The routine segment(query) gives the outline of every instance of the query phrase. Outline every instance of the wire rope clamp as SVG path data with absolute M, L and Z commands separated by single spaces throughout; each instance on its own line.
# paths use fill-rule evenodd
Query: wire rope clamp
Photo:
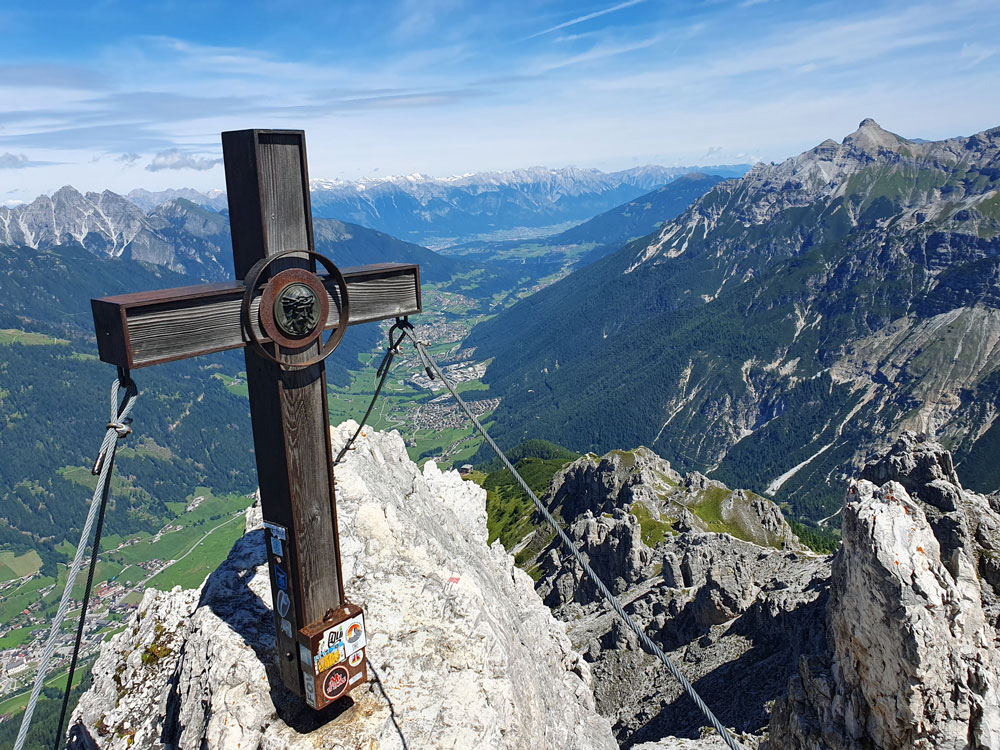
M 241 323 L 245 340 L 264 358 L 287 370 L 305 369 L 323 360 L 336 349 L 344 336 L 349 318 L 349 301 L 346 280 L 336 265 L 326 257 L 312 251 L 289 250 L 264 257 L 251 268 L 244 279 L 244 295 L 241 307 Z M 322 278 L 310 269 L 301 267 L 303 260 L 312 265 L 319 264 L 325 268 L 336 293 L 332 292 Z M 333 329 L 317 353 L 305 359 L 288 357 L 313 349 L 327 327 Z M 271 275 L 261 291 L 260 285 L 270 267 L 278 260 L 284 260 L 283 266 L 295 261 L 300 267 L 287 267 Z M 331 325 L 331 310 L 336 307 L 336 321 Z

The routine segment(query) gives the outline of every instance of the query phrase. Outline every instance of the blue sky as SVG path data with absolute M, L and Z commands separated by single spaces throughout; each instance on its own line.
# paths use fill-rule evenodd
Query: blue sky
M 937 138 L 968 134 L 1000 125 L 1000 12 L 995 0 L 940 3 L 848 2 L 620 0 L 616 2 L 405 0 L 397 2 L 297 2 L 277 12 L 273 1 L 23 2 L 0 10 L 0 201 L 26 200 L 69 183 L 83 190 L 180 187 L 224 188 L 219 132 L 255 127 L 302 128 L 307 132 L 311 176 L 344 179 L 417 172 L 440 175 L 537 165 L 624 168 L 637 164 L 711 164 L 783 159 L 830 137 L 840 140 L 866 116 L 907 137 Z

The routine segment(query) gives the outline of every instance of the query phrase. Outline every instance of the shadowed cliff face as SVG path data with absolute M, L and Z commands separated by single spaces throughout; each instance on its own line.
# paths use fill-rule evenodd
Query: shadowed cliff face
M 75 747 L 128 748 L 290 748 L 303 747 L 454 748 L 616 748 L 608 721 L 594 712 L 588 665 L 572 650 L 563 627 L 542 604 L 527 577 L 499 545 L 486 546 L 485 493 L 453 472 L 442 473 L 430 462 L 422 473 L 408 458 L 399 434 L 367 432 L 336 472 L 345 586 L 350 598 L 366 609 L 370 685 L 354 689 L 350 698 L 317 715 L 285 691 L 276 672 L 270 590 L 259 514 L 248 513 L 247 533 L 199 591 L 147 592 L 139 609 L 122 633 L 106 644 L 94 668 L 94 687 L 82 698 L 74 719 Z M 354 426 L 350 422 L 335 430 L 334 443 L 343 443 Z

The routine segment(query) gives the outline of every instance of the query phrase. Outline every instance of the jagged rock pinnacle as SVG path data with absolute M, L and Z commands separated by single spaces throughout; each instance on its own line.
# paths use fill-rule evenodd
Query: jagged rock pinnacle
M 844 507 L 843 543 L 833 565 L 827 620 L 828 652 L 803 659 L 786 697 L 778 701 L 772 713 L 769 748 L 788 750 L 822 747 L 832 750 L 855 750 L 866 747 L 986 750 L 1000 746 L 1000 654 L 996 642 L 996 588 L 987 574 L 1000 542 L 1000 518 L 988 498 L 961 489 L 950 454 L 939 445 L 906 433 L 886 457 L 865 469 L 862 479 L 850 488 Z

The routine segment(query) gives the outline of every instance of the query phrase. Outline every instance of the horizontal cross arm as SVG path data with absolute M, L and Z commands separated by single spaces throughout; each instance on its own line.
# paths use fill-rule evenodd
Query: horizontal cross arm
M 239 281 L 121 295 L 91 300 L 100 357 L 102 361 L 131 369 L 246 346 L 240 318 L 244 287 Z M 341 269 L 347 283 L 350 311 L 349 325 L 371 322 L 421 312 L 419 266 L 412 264 L 386 263 Z M 339 291 L 336 281 L 327 276 L 319 275 L 330 298 L 330 313 L 324 328 L 333 328 L 339 324 Z M 257 336 L 264 342 L 269 340 L 257 324 L 262 286 L 253 299 L 250 316 Z

